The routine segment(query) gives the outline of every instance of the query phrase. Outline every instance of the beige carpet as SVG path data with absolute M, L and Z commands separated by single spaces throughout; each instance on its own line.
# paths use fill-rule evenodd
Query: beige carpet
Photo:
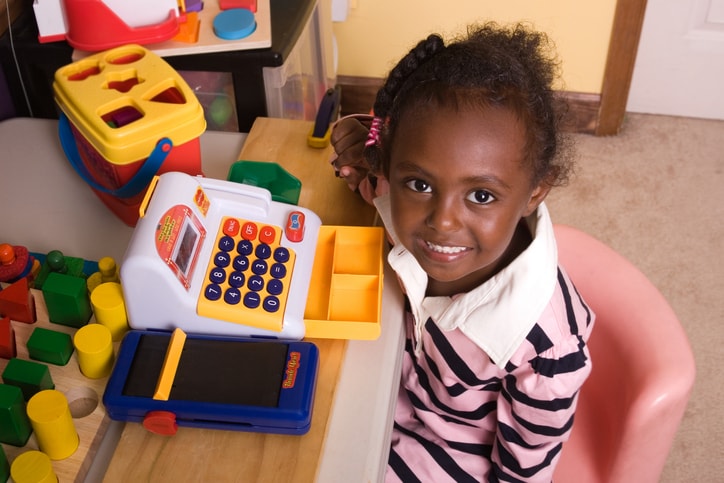
M 697 365 L 697 378 L 693 393 L 662 477 L 662 482 L 707 482 L 724 481 L 724 402 L 724 198 L 724 121 L 716 121 L 636 114 L 627 117 L 621 133 L 614 137 L 576 136 L 579 155 L 577 174 L 569 185 L 550 193 L 548 204 L 555 222 L 573 225 L 604 241 L 637 265 L 665 295 L 678 315 L 690 339 Z

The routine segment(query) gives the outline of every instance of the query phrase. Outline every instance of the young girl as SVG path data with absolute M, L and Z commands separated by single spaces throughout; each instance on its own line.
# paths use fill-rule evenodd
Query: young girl
M 546 37 L 520 26 L 505 28 L 489 24 L 470 29 L 467 37 L 447 45 L 435 34 L 421 42 L 395 66 L 377 96 L 371 127 L 355 118 L 341 121 L 333 132 L 332 141 L 338 156 L 332 163 L 351 188 L 374 200 L 394 245 L 387 259 L 399 278 L 407 299 L 405 352 L 387 472 L 387 481 L 459 482 L 470 481 L 551 481 L 564 442 L 570 434 L 578 393 L 592 366 L 586 344 L 595 318 L 557 262 L 556 243 L 544 199 L 552 187 L 566 180 L 570 164 L 561 140 L 552 83 L 556 66 L 546 54 Z

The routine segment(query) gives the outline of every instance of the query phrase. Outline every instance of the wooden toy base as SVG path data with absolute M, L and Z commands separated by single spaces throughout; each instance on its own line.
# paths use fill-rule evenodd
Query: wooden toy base
M 108 378 L 90 379 L 81 374 L 78 364 L 75 350 L 68 363 L 64 367 L 47 363 L 56 389 L 62 392 L 68 400 L 74 424 L 80 439 L 79 448 L 67 459 L 51 461 L 59 481 L 83 481 L 90 467 L 99 445 L 110 422 L 101 400 Z M 35 300 L 37 321 L 33 324 L 11 321 L 15 334 L 18 358 L 29 360 L 26 343 L 32 332 L 37 326 L 73 335 L 77 329 L 49 322 L 48 315 L 41 291 L 31 288 Z M 18 447 L 2 443 L 2 446 L 10 464 L 19 455 L 29 450 L 39 449 L 33 433 L 25 446 Z M 9 360 L 0 358 L 0 374 L 5 368 Z M 90 323 L 96 323 L 92 317 Z M 8 284 L 2 284 L 3 288 Z

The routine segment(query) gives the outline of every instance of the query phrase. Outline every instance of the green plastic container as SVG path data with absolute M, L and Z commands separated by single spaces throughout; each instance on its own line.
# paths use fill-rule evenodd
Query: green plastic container
M 301 182 L 278 164 L 273 162 L 264 162 L 241 160 L 232 164 L 227 177 L 228 181 L 236 182 L 264 188 L 271 192 L 272 200 L 294 205 L 297 205 L 301 190 Z

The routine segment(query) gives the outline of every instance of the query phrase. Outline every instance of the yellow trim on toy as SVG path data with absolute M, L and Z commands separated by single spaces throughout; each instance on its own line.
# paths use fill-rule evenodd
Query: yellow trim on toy
M 163 364 L 154 394 L 152 399 L 167 401 L 169 398 L 171 389 L 178 367 L 186 338 L 186 333 L 177 327 L 172 333 Z
M 159 180 L 159 176 L 157 175 L 152 178 L 152 179 L 149 185 L 142 201 L 139 207 L 139 218 L 143 218 L 145 216 L 148 205 L 152 197 Z
M 308 145 L 313 148 L 317 148 L 321 149 L 326 147 L 330 144 L 331 132 L 332 131 L 331 127 L 326 131 L 324 137 L 317 137 L 313 135 L 314 127 L 312 127 L 308 135 L 307 140 Z

